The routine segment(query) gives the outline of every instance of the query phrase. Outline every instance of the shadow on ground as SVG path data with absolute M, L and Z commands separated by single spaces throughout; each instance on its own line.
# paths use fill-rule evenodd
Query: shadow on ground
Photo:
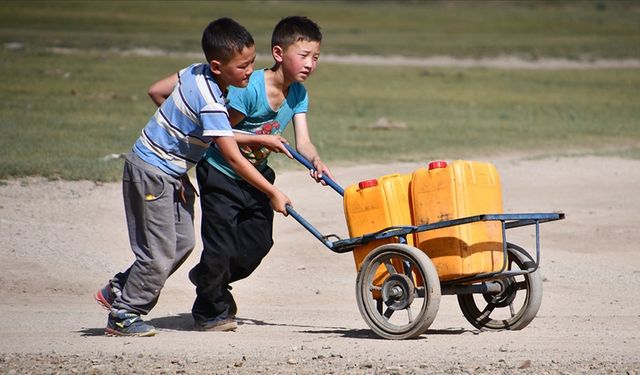
M 309 325 L 294 324 L 269 322 L 257 319 L 237 317 L 236 320 L 240 326 L 245 325 L 300 328 L 298 332 L 303 333 L 341 336 L 346 338 L 367 339 L 382 339 L 371 330 L 367 329 L 353 329 L 345 327 L 338 327 L 332 326 L 328 327 Z M 194 321 L 190 313 L 181 313 L 176 315 L 161 317 L 148 320 L 147 322 L 158 329 L 178 331 L 196 331 L 194 325 Z M 427 332 L 416 339 L 419 340 L 424 339 L 430 335 L 460 335 L 466 333 L 478 334 L 482 331 L 476 330 L 467 330 L 463 328 L 446 328 L 448 329 L 427 330 Z M 105 334 L 105 330 L 102 326 L 101 328 L 85 328 L 77 332 L 84 336 L 101 336 Z

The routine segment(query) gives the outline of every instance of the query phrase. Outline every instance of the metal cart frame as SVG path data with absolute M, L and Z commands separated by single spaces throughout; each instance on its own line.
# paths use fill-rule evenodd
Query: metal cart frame
M 362 263 L 358 271 L 356 294 L 360 311 L 366 322 L 378 336 L 390 339 L 402 339 L 416 337 L 425 332 L 435 318 L 441 295 L 456 295 L 464 316 L 477 329 L 522 329 L 532 321 L 540 307 L 542 294 L 542 279 L 538 271 L 540 264 L 540 224 L 565 219 L 564 213 L 542 213 L 484 214 L 416 226 L 394 226 L 360 236 L 342 239 L 333 234 L 324 235 L 288 204 L 287 212 L 330 250 L 336 253 L 346 253 L 372 241 L 387 239 L 396 239 L 397 243 L 390 243 L 373 249 Z M 484 221 L 500 221 L 502 230 L 503 264 L 499 271 L 479 274 L 454 280 L 440 281 L 436 271 L 426 253 L 407 244 L 406 236 L 414 233 L 474 223 Z M 508 242 L 506 232 L 510 229 L 535 225 L 535 256 L 531 256 L 526 250 Z M 290 146 L 285 144 L 292 156 L 308 169 L 313 170 L 313 165 Z M 322 180 L 343 197 L 344 189 L 326 175 Z M 384 282 L 372 280 L 382 266 L 388 272 Z M 406 311 L 407 318 L 397 322 L 393 316 L 397 311 Z M 523 294 L 522 306 L 516 309 L 514 305 L 519 294 Z M 493 316 L 494 312 L 509 309 L 507 313 L 497 318 Z M 411 305 L 418 301 L 422 303 L 416 308 Z M 486 306 L 478 308 L 486 302 Z

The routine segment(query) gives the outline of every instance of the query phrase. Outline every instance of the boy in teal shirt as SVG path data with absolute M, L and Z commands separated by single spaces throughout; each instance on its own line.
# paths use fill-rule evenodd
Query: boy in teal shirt
M 230 283 L 245 278 L 253 272 L 273 245 L 272 232 L 273 212 L 267 196 L 243 180 L 229 166 L 218 150 L 212 147 L 196 168 L 202 208 L 202 238 L 204 247 L 200 262 L 190 273 L 190 278 L 195 285 L 197 295 L 192 311 L 197 328 L 220 331 L 236 329 L 236 304 L 230 292 Z M 230 122 L 235 125 L 235 137 L 244 156 L 273 184 L 275 173 L 267 164 L 267 158 L 272 151 L 289 154 L 282 144 L 285 140 L 280 136 L 289 122 L 293 122 L 297 150 L 313 164 L 316 170 L 310 173 L 316 181 L 320 181 L 323 173 L 332 177 L 330 172 L 321 160 L 309 136 L 306 117 L 308 106 L 307 92 L 302 83 L 314 72 L 320 53 L 321 33 L 318 26 L 308 18 L 295 16 L 282 19 L 274 29 L 272 37 L 272 54 L 276 64 L 270 69 L 260 70 L 253 73 L 246 88 L 231 88 L 228 96 Z

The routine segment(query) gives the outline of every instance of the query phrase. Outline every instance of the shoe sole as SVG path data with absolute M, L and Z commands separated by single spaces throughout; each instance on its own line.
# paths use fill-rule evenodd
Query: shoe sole
M 157 331 L 153 330 L 147 332 L 137 333 L 127 333 L 115 330 L 110 328 L 106 328 L 105 331 L 105 335 L 112 337 L 150 337 L 156 335 Z
M 234 331 L 238 328 L 237 322 L 233 321 L 229 321 L 231 322 L 226 322 L 209 327 L 199 326 L 197 326 L 197 329 L 201 331 L 219 332 Z
M 112 306 L 103 296 L 100 290 L 94 296 L 94 298 L 96 301 L 100 306 L 108 311 L 110 311 L 112 307 Z

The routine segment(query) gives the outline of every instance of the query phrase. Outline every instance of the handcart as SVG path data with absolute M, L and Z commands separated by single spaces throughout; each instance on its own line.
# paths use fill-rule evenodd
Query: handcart
M 540 262 L 540 223 L 565 219 L 564 213 L 483 214 L 415 226 L 394 226 L 359 236 L 342 239 L 335 235 L 324 235 L 291 207 L 287 206 L 288 213 L 329 249 L 336 253 L 346 253 L 375 241 L 384 243 L 370 251 L 359 266 L 356 282 L 356 297 L 359 310 L 366 323 L 378 336 L 388 339 L 401 339 L 414 338 L 426 332 L 435 319 L 439 308 L 441 295 L 456 295 L 464 317 L 476 328 L 484 330 L 521 330 L 535 318 L 542 301 L 542 279 L 538 270 Z M 479 222 L 498 222 L 502 232 L 502 266 L 496 271 L 475 274 L 471 276 L 449 280 L 440 280 L 436 269 L 426 252 L 408 244 L 407 237 L 415 233 L 471 224 Z M 519 246 L 507 241 L 507 230 L 533 225 L 535 233 L 535 257 Z M 285 145 L 294 158 L 308 169 L 313 170 L 312 164 L 288 145 Z M 323 175 L 323 180 L 340 195 L 344 196 L 344 189 L 328 177 Z

